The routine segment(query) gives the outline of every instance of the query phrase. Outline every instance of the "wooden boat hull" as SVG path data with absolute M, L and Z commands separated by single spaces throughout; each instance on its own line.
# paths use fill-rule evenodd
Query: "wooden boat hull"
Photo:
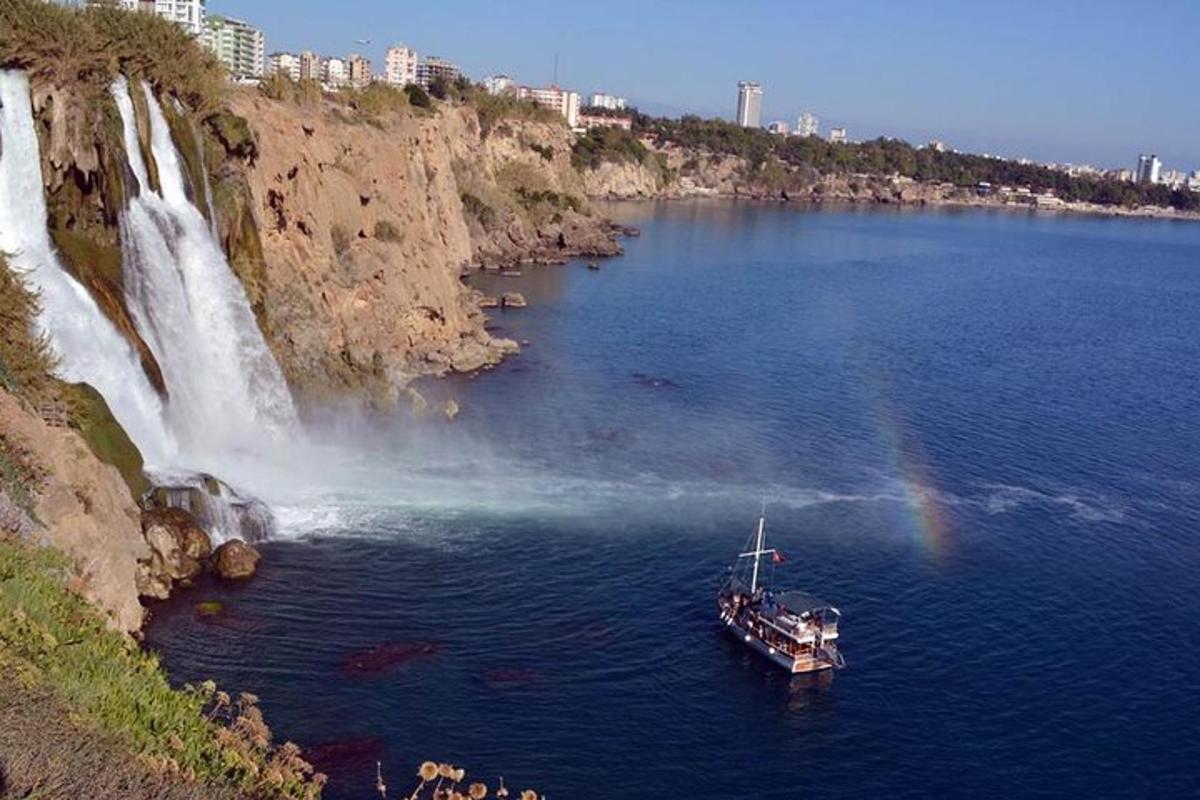
M 769 645 L 729 618 L 727 614 L 722 614 L 722 621 L 728 633 L 745 646 L 792 674 L 803 674 L 833 669 L 836 665 L 825 658 L 807 657 L 793 657 Z

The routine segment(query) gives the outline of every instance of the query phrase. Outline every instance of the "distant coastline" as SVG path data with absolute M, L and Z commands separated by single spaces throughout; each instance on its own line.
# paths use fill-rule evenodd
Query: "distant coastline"
M 925 182 L 897 176 L 861 174 L 804 175 L 781 186 L 777 182 L 757 180 L 740 157 L 671 148 L 647 151 L 647 158 L 605 161 L 583 170 L 586 194 L 593 200 L 668 200 L 706 198 L 733 200 L 751 200 L 812 206 L 832 205 L 887 206 L 918 208 L 972 208 L 1074 215 L 1200 221 L 1200 211 L 1152 205 L 1134 206 L 1063 200 L 1054 196 L 1005 187 L 993 192 L 941 182 Z
M 1200 222 L 1200 213 L 1157 207 L 1144 207 L 1130 208 L 1088 203 L 1064 203 L 1054 206 L 1040 206 L 982 197 L 976 198 L 951 198 L 896 201 L 857 196 L 837 197 L 782 197 L 774 195 L 739 192 L 697 192 L 667 193 L 655 195 L 593 195 L 592 199 L 599 201 L 685 201 L 699 200 L 730 201 L 748 201 L 792 206 L 800 208 L 847 207 L 891 207 L 899 209 L 939 209 L 990 210 L 1051 216 L 1087 216 Z

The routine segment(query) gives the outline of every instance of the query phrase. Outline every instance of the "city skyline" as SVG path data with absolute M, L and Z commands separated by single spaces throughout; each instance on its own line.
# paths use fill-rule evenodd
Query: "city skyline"
M 449 57 L 474 79 L 501 72 L 528 84 L 550 85 L 557 67 L 559 83 L 585 92 L 612 91 L 652 114 L 690 113 L 734 119 L 731 88 L 744 79 L 763 85 L 762 119 L 795 119 L 802 111 L 814 111 L 828 127 L 845 127 L 858 139 L 887 135 L 917 143 L 937 138 L 963 150 L 1052 162 L 1091 163 L 1105 167 L 1133 167 L 1140 152 L 1156 152 L 1169 167 L 1191 170 L 1200 165 L 1200 115 L 1187 79 L 1200 57 L 1186 47 L 1188 34 L 1200 20 L 1200 9 L 1181 2 L 1156 3 L 1161 20 L 1171 19 L 1146 47 L 1130 47 L 1127 9 L 1109 1 L 1091 4 L 1085 21 L 1066 11 L 1018 1 L 1000 8 L 962 10 L 948 4 L 925 2 L 899 7 L 869 2 L 851 11 L 834 7 L 806 9 L 803 15 L 771 1 L 737 11 L 706 2 L 686 6 L 705 25 L 648 25 L 644 13 L 668 16 L 666 8 L 623 16 L 621 0 L 610 10 L 572 9 L 570 25 L 564 25 L 562 9 L 540 1 L 497 9 L 468 0 L 401 11 L 377 0 L 352 0 L 335 8 L 309 0 L 209 0 L 208 11 L 247 19 L 266 30 L 268 51 L 309 49 L 342 55 L 360 51 L 381 65 L 385 48 L 400 41 L 423 53 Z M 769 43 L 803 33 L 804 48 L 772 48 Z M 756 14 L 752 33 L 737 29 L 735 17 Z M 728 55 L 713 59 L 714 47 Z

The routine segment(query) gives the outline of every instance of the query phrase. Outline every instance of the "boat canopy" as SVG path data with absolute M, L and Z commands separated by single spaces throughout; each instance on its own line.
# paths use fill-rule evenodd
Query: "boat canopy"
M 814 612 L 828 610 L 840 616 L 839 612 L 827 603 L 813 595 L 800 591 L 786 591 L 771 595 L 775 603 L 795 613 Z

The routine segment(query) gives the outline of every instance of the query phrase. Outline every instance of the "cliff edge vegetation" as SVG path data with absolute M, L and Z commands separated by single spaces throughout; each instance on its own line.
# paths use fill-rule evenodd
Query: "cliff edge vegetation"
M 830 142 L 814 136 L 783 136 L 721 120 L 688 115 L 676 119 L 653 117 L 633 111 L 631 132 L 611 129 L 590 132 L 575 143 L 574 151 L 591 196 L 649 196 L 712 195 L 862 202 L 996 204 L 997 199 L 978 194 L 979 184 L 1025 188 L 1032 195 L 1052 195 L 1056 201 L 1086 210 L 1109 210 L 1122 213 L 1144 208 L 1164 209 L 1183 215 L 1200 212 L 1200 193 L 1158 185 L 1146 185 L 1099 176 L 1074 175 L 1039 164 L 912 145 L 899 139 L 881 137 L 864 142 Z M 646 157 L 635 144 L 657 157 L 662 165 L 647 165 Z
M 216 112 L 220 107 L 228 84 L 222 67 L 213 56 L 195 43 L 179 26 L 154 15 L 131 15 L 113 6 L 94 5 L 80 10 L 37 0 L 0 0 L 0 65 L 26 71 L 32 82 L 69 89 L 81 104 L 96 103 L 107 93 L 112 80 L 119 74 L 147 80 L 158 89 L 171 92 L 202 117 Z
M 55 551 L 0 537 L 0 795 L 107 798 L 226 798 L 241 797 L 316 798 L 323 782 L 300 757 L 294 744 L 274 745 L 253 695 L 230 696 L 210 684 L 173 690 L 154 655 L 142 651 L 131 639 L 109 629 L 100 613 L 71 590 L 72 567 Z

